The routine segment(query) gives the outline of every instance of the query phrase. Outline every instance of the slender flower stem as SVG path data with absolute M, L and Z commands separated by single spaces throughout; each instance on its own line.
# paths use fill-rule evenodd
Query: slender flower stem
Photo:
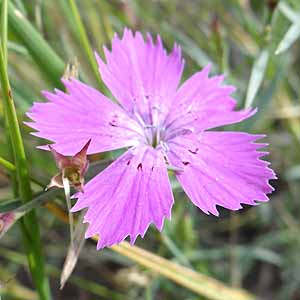
M 6 119 L 9 125 L 7 129 L 9 130 L 9 135 L 12 147 L 15 162 L 17 179 L 18 181 L 18 190 L 16 191 L 24 203 L 29 202 L 32 198 L 32 194 L 30 184 L 30 180 L 27 167 L 25 152 L 13 99 L 8 77 L 7 66 L 7 58 L 6 54 L 7 50 L 7 30 L 2 30 L 1 35 L 0 60 L 0 80 L 2 89 L 4 113 Z M 48 281 L 45 273 L 44 260 L 42 252 L 42 247 L 37 219 L 34 211 L 32 211 L 20 220 L 21 225 L 21 229 L 28 260 L 30 271 L 38 292 L 40 300 L 47 300 L 51 299 Z M 2 5 L 2 13 L 7 15 L 7 0 L 3 0 Z M 1 23 L 2 28 L 8 26 L 5 24 L 7 21 L 7 16 L 2 15 L 1 19 L 2 25 Z
M 98 84 L 101 89 L 104 89 L 104 85 L 100 77 L 96 60 L 92 49 L 88 39 L 87 34 L 80 16 L 75 0 L 69 0 L 69 4 L 78 33 L 77 34 L 79 41 L 82 45 L 85 50 L 86 54 L 91 66 L 95 76 Z
M 63 177 L 63 182 L 65 197 L 67 205 L 69 221 L 70 239 L 70 243 L 72 248 L 73 247 L 74 237 L 74 223 L 73 214 L 71 211 L 71 206 L 70 187 L 70 183 L 68 179 L 69 178 Z

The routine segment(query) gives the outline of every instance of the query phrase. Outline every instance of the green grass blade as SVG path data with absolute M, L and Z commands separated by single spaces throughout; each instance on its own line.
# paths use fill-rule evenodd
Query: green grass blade
M 21 206 L 21 201 L 18 199 L 16 199 L 14 200 L 0 201 L 0 214 L 3 213 L 5 213 L 13 210 Z
M 27 213 L 41 205 L 55 198 L 59 194 L 59 190 L 55 189 L 52 189 L 45 192 L 35 195 L 32 200 L 24 204 L 20 199 L 9 200 L 0 202 L 0 213 L 11 211 L 13 210 L 14 212 L 23 213 Z
M 64 63 L 61 59 L 53 50 L 44 39 L 41 35 L 30 23 L 18 9 L 11 3 L 10 3 L 8 7 L 8 17 L 9 29 L 18 39 L 21 42 L 26 46 L 26 48 L 30 53 L 34 60 L 40 67 L 40 68 L 48 79 L 57 87 L 61 87 L 63 85 L 60 81 L 64 71 Z
M 253 65 L 249 82 L 246 98 L 245 104 L 245 108 L 248 108 L 252 106 L 253 102 L 258 91 L 263 80 L 268 61 L 269 57 L 269 53 L 267 49 L 263 49 L 259 55 L 256 59 Z
M 89 42 L 87 34 L 80 16 L 75 0 L 69 0 L 70 12 L 71 10 L 72 14 L 76 31 L 76 35 L 79 41 L 82 45 L 85 51 L 87 57 L 91 66 L 98 84 L 99 84 L 99 87 L 103 89 L 104 85 L 102 81 L 98 70 L 98 66 L 91 46 Z
M 175 39 L 179 41 L 182 48 L 200 67 L 206 66 L 208 64 L 212 62 L 212 60 L 208 55 L 208 54 L 201 49 L 193 40 L 183 33 L 179 31 L 174 31 L 169 24 L 165 23 L 163 25 L 163 29 L 168 33 L 174 36 Z
M 296 12 L 285 3 L 282 1 L 278 4 L 278 8 L 283 15 L 287 18 L 293 23 L 295 23 L 299 21 L 299 13 L 294 13 Z
M 11 227 L 27 214 L 39 205 L 48 201 L 51 199 L 50 197 L 52 194 L 52 198 L 57 192 L 57 190 L 52 190 L 47 193 L 43 193 L 37 196 L 31 201 L 24 204 L 20 206 L 21 201 L 17 199 L 9 201 L 1 201 L 0 206 L 0 222 L 2 220 L 2 225 L 0 229 L 0 239 L 8 232 Z
M 3 54 L 4 61 L 7 62 L 7 48 L 5 47 L 3 47 L 3 45 L 7 45 L 7 1 L 3 1 L 2 3 L 1 10 L 1 42 Z
M 299 21 L 296 23 L 292 24 L 288 30 L 279 44 L 275 52 L 276 55 L 283 53 L 285 51 L 292 46 L 292 45 L 300 36 L 300 23 Z
M 10 171 L 15 171 L 15 167 L 12 163 L 5 159 L 1 157 L 0 158 L 0 165 L 4 166 L 4 167 Z
M 8 21 L 7 19 L 8 11 L 7 13 L 8 7 L 8 1 L 4 1 L 2 2 L 1 11 L 1 46 L 3 53 L 3 58 L 5 66 L 7 66 L 7 54 L 8 50 L 7 49 L 8 42 L 7 33 L 8 35 L 7 26 Z M 9 172 L 10 173 L 11 185 L 14 196 L 18 196 L 18 183 L 14 165 L 9 166 L 9 161 L 5 161 L 3 158 L 0 163 L 3 163 L 5 167 L 10 167 Z M 8 150 L 9 160 L 13 161 L 14 160 L 13 155 L 12 143 L 11 138 L 9 132 L 9 123 L 7 117 L 4 112 L 3 118 L 4 120 L 5 137 Z M 5 106 L 4 109 L 5 111 Z M 11 168 L 13 167 L 14 169 Z
M 167 234 L 163 234 L 162 232 L 161 237 L 162 241 L 166 246 L 172 254 L 173 254 L 177 261 L 187 267 L 192 268 L 192 267 L 189 261 L 179 248 L 177 246 Z

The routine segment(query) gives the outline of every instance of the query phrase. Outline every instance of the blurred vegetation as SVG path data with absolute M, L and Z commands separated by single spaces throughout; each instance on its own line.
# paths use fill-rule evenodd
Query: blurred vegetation
M 251 106 L 258 108 L 258 114 L 245 122 L 228 128 L 267 134 L 270 154 L 268 158 L 280 179 L 272 182 L 276 190 L 271 196 L 271 201 L 256 207 L 248 207 L 238 212 L 230 212 L 220 209 L 222 215 L 218 218 L 203 214 L 188 201 L 182 191 L 174 183 L 174 190 L 176 201 L 171 222 L 167 222 L 161 234 L 151 228 L 144 239 L 138 239 L 137 245 L 163 257 L 237 288 L 241 287 L 256 295 L 260 299 L 300 299 L 300 150 L 300 63 L 299 58 L 300 14 L 300 0 L 226 0 L 112 1 L 98 0 L 76 1 L 78 11 L 74 10 L 75 1 L 59 0 L 10 0 L 8 16 L 8 53 L 9 75 L 25 145 L 31 177 L 36 179 L 32 186 L 35 194 L 40 193 L 56 171 L 51 155 L 34 147 L 42 142 L 29 134 L 31 130 L 21 123 L 26 119 L 24 113 L 34 101 L 41 101 L 40 91 L 61 87 L 60 79 L 67 63 L 77 59 L 80 67 L 79 75 L 81 79 L 108 94 L 96 71 L 91 51 L 96 50 L 101 54 L 103 44 L 109 45 L 114 32 L 121 32 L 125 26 L 144 32 L 159 33 L 169 50 L 175 41 L 181 45 L 186 63 L 184 79 L 210 62 L 213 64 L 213 73 L 226 73 L 226 82 L 238 86 L 235 96 L 240 108 Z M 59 291 L 59 278 L 69 241 L 68 228 L 43 206 L 37 210 L 54 299 L 162 299 L 187 300 L 206 299 L 145 268 L 139 266 L 109 249 L 97 253 L 92 240 L 86 243 L 74 273 L 63 290 Z M 5 299 L 37 299 L 29 276 L 18 227 L 14 227 L 1 241 L 0 252 L 0 294 Z M 0 165 L 0 204 L 15 198 L 11 191 L 9 172 Z M 1 116 L 0 141 L 0 157 L 10 160 L 11 154 L 6 142 L 4 120 Z M 115 152 L 91 156 L 92 161 L 115 158 Z M 62 193 L 53 201 L 66 211 Z M 0 107 L 3 113 L 3 100 Z

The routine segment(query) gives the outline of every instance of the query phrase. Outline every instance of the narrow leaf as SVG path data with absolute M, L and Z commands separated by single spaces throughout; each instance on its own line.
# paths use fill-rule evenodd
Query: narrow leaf
M 173 35 L 176 39 L 181 45 L 183 50 L 201 67 L 205 66 L 210 63 L 212 62 L 212 60 L 208 55 L 208 54 L 201 49 L 192 39 L 185 34 L 177 30 L 177 31 L 172 30 L 172 28 L 169 24 L 165 23 L 164 23 L 162 27 L 168 34 Z
M 299 22 L 299 13 L 295 13 L 295 11 L 289 6 L 284 2 L 282 1 L 280 1 L 279 5 L 278 3 L 278 8 L 285 16 L 288 19 L 293 23 Z
M 11 171 L 15 171 L 15 167 L 12 163 L 5 159 L 1 157 L 0 158 L 0 165 L 4 166 L 7 170 Z
M 43 193 L 35 197 L 33 200 L 22 205 L 21 201 L 17 199 L 3 202 L 0 203 L 0 238 L 4 237 L 3 236 L 19 219 L 27 214 L 39 205 L 41 205 L 52 199 L 58 192 L 58 190 L 50 190 L 45 193 Z
M 13 199 L 15 200 L 1 201 L 0 202 L 0 214 L 2 213 L 11 211 L 21 206 L 21 201 L 18 199 Z
M 64 63 L 58 55 L 52 49 L 41 35 L 30 23 L 25 17 L 20 10 L 18 10 L 10 1 L 8 8 L 8 17 L 9 29 L 26 47 L 35 61 L 40 67 L 40 68 L 44 73 L 47 78 L 57 87 L 62 87 L 60 79 L 64 71 Z
M 80 214 L 77 225 L 76 225 L 73 236 L 73 239 L 70 244 L 64 264 L 60 280 L 60 289 L 64 289 L 63 288 L 73 271 L 75 267 L 82 249 L 85 242 L 85 233 L 87 226 L 87 224 L 83 224 L 83 219 L 85 212 L 84 212 Z
M 300 34 L 300 22 L 298 21 L 290 26 L 290 27 L 286 33 L 283 38 L 280 42 L 275 52 L 276 56 L 277 55 L 282 53 L 292 46 L 293 43 L 299 38 Z
M 105 88 L 100 76 L 98 69 L 98 66 L 95 57 L 93 53 L 93 50 L 89 41 L 88 38 L 86 31 L 79 13 L 75 0 L 69 0 L 70 11 L 71 11 L 74 22 L 75 28 L 76 28 L 76 32 L 75 32 L 79 41 L 82 45 L 90 64 L 100 88 L 104 89 Z
M 4 1 L 4 0 L 2 1 L 1 10 L 1 31 L 1 46 L 2 48 L 4 61 L 7 63 L 7 46 L 6 48 L 7 42 L 7 7 L 8 1 Z
M 245 104 L 245 108 L 248 108 L 252 106 L 255 97 L 263 80 L 268 61 L 269 55 L 269 53 L 267 49 L 263 49 L 255 61 L 252 69 L 248 87 Z

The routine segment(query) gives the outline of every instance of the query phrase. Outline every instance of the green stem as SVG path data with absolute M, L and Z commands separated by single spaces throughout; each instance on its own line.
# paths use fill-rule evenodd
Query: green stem
M 4 166 L 7 170 L 12 171 L 12 172 L 16 170 L 15 166 L 9 161 L 1 157 L 0 158 L 0 165 Z
M 1 8 L 1 45 L 7 45 L 7 1 L 3 1 Z M 3 55 L 5 63 L 7 60 L 7 49 L 6 47 L 2 49 L 3 51 Z
M 2 89 L 3 99 L 4 115 L 9 125 L 8 127 L 10 140 L 12 147 L 15 162 L 17 179 L 18 181 L 18 190 L 16 192 L 25 204 L 32 199 L 32 194 L 30 184 L 30 180 L 27 167 L 25 152 L 13 99 L 8 77 L 7 66 L 7 58 L 5 54 L 7 50 L 7 42 L 6 31 L 2 31 L 0 52 L 0 80 Z M 42 244 L 40 238 L 39 228 L 36 216 L 33 210 L 21 219 L 21 229 L 30 270 L 34 282 L 38 291 L 40 300 L 47 300 L 51 299 L 48 281 L 45 271 L 44 262 L 44 258 L 42 252 Z M 7 11 L 7 0 L 3 0 L 2 5 L 2 13 Z M 6 26 L 7 16 L 1 16 L 2 26 Z
M 8 41 L 7 40 L 7 13 L 8 15 L 7 8 L 8 1 L 4 1 L 2 2 L 1 11 L 1 46 L 2 48 L 5 65 L 7 65 L 7 45 L 6 47 Z M 7 152 L 10 160 L 14 162 L 12 143 L 9 132 L 9 123 L 7 118 L 5 114 L 4 114 L 3 118 L 4 120 L 5 136 L 7 147 Z M 14 165 L 9 166 L 9 162 L 7 160 L 6 162 L 2 159 L 1 163 L 6 163 L 6 166 L 11 168 L 9 171 L 11 180 L 11 185 L 14 197 L 18 197 L 18 183 Z M 13 166 L 14 169 L 12 169 Z
M 100 88 L 105 91 L 105 88 L 100 76 L 98 69 L 98 66 L 90 44 L 82 21 L 76 5 L 75 0 L 69 0 L 70 9 L 74 19 L 75 25 L 77 30 L 75 33 L 77 36 L 79 41 L 82 45 L 85 51 L 95 76 Z

